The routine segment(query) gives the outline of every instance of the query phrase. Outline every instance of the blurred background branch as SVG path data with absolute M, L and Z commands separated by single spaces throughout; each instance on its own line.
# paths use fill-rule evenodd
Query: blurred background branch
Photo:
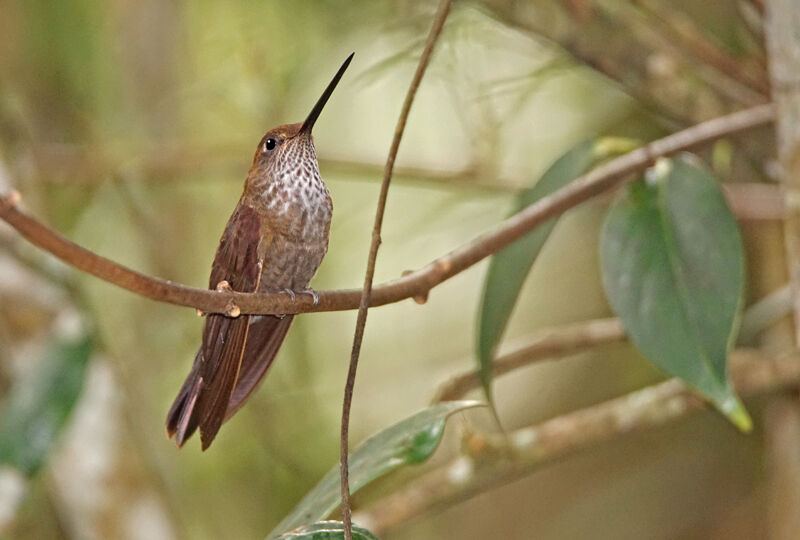
M 767 5 L 765 27 L 773 99 L 776 105 L 776 143 L 779 162 L 779 179 L 786 193 L 797 193 L 800 189 L 800 77 L 797 72 L 800 67 L 800 35 L 796 32 L 800 21 L 800 6 L 796 1 L 774 0 Z M 800 529 L 800 516 L 788 509 L 800 505 L 800 400 L 795 387 L 793 395 L 777 397 L 770 401 L 765 412 L 765 456 L 768 467 L 769 489 L 769 532 L 772 539 L 788 539 L 794 537 Z M 786 262 L 792 299 L 794 320 L 794 336 L 787 336 L 787 340 L 800 345 L 800 217 L 796 206 L 792 205 L 783 222 Z
M 480 435 L 474 435 L 478 440 L 467 440 L 467 447 L 474 450 L 429 472 L 402 489 L 360 511 L 354 518 L 378 534 L 387 534 L 393 529 L 430 511 L 436 511 L 533 472 L 547 463 L 604 441 L 641 430 L 660 426 L 703 408 L 703 402 L 676 378 L 602 403 L 556 417 L 537 425 L 521 428 L 495 440 L 482 440 Z M 731 374 L 737 389 L 745 397 L 794 388 L 800 381 L 800 354 L 787 352 L 770 358 L 758 350 L 735 350 L 731 356 Z M 505 442 L 512 441 L 509 448 Z

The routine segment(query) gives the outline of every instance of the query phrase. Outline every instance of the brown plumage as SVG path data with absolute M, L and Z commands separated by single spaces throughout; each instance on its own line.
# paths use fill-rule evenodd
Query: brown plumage
M 308 286 L 327 250 L 332 204 L 329 193 L 320 176 L 311 132 L 315 121 L 352 58 L 352 53 L 339 70 L 304 122 L 281 126 L 268 131 L 260 141 L 245 183 L 244 191 L 223 233 L 212 267 L 209 285 L 211 289 L 228 287 L 243 292 L 285 292 L 291 295 L 306 293 L 317 296 Z M 202 447 L 206 449 L 214 439 L 221 425 L 239 409 L 263 378 L 283 341 L 294 317 L 268 315 L 232 317 L 220 314 L 209 314 L 205 321 L 201 346 L 196 355 L 192 368 L 167 416 L 167 432 L 180 447 L 199 427 Z

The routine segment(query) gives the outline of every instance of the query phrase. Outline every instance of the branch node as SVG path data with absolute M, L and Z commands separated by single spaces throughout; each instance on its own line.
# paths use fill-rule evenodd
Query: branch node
M 239 306 L 232 302 L 229 302 L 226 306 L 225 314 L 226 316 L 235 318 L 241 316 L 241 310 Z
M 196 311 L 197 316 L 202 317 L 206 316 L 206 312 L 198 308 Z
M 219 282 L 218 282 L 216 286 L 216 291 L 221 293 L 225 293 L 232 292 L 232 289 L 230 284 L 227 280 L 223 280 Z
M 429 294 L 429 290 L 417 294 L 413 296 L 413 299 L 415 303 L 422 305 L 426 303 L 428 299 Z
M 453 267 L 452 261 L 449 257 L 445 257 L 440 259 L 436 261 L 436 267 L 438 271 L 442 274 L 446 275 L 450 273 Z
M 21 201 L 21 194 L 16 190 L 12 190 L 0 198 L 0 206 L 4 207 L 9 208 L 15 207 L 19 205 Z

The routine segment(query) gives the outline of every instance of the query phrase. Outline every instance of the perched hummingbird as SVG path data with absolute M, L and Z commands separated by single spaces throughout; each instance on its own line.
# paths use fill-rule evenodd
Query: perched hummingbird
M 294 298 L 296 292 L 309 294 L 318 302 L 317 294 L 308 287 L 327 250 L 332 207 L 330 194 L 320 176 L 311 132 L 314 124 L 352 58 L 352 53 L 342 65 L 317 102 L 304 122 L 279 126 L 267 132 L 259 143 L 239 201 L 223 232 L 212 266 L 209 288 L 221 290 L 230 289 L 243 292 L 285 292 Z M 192 368 L 168 414 L 166 424 L 168 436 L 174 437 L 179 448 L 199 428 L 203 451 L 211 444 L 222 424 L 239 409 L 261 381 L 276 355 L 293 320 L 293 316 L 209 314 L 205 321 L 200 348 L 196 354 Z

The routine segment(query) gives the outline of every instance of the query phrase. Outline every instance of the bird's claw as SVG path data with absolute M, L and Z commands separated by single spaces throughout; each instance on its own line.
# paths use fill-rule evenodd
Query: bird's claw
M 309 288 L 310 289 L 304 289 L 300 291 L 298 291 L 302 294 L 307 294 L 311 296 L 313 301 L 313 305 L 315 306 L 319 304 L 319 297 L 318 293 L 314 290 Z
M 287 294 L 290 298 L 293 303 L 296 299 L 296 295 L 294 291 L 288 288 L 285 288 L 281 290 L 281 292 Z
M 288 288 L 283 288 L 280 292 L 288 295 L 293 303 L 296 299 L 298 294 L 305 294 L 310 295 L 312 299 L 315 306 L 319 304 L 319 296 L 317 292 L 310 288 L 297 291 L 292 290 Z

